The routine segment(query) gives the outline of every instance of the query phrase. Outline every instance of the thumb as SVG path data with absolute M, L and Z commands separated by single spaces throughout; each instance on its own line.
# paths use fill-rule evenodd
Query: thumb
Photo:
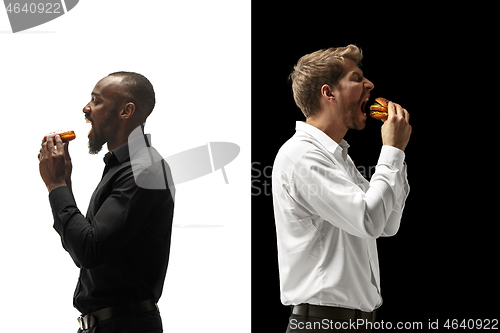
M 67 160 L 71 160 L 69 153 L 69 142 L 65 142 L 64 145 L 64 149 L 65 159 Z

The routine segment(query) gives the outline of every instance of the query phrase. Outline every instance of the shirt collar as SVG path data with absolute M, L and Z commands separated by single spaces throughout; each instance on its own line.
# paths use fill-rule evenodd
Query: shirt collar
M 103 159 L 106 165 L 122 164 L 124 162 L 130 159 L 129 145 L 128 141 L 118 147 L 107 153 L 105 155 Z M 151 147 L 151 134 L 146 134 L 144 135 L 147 139 L 147 145 Z M 131 140 L 137 140 L 137 138 L 135 138 Z
M 338 144 L 325 133 L 319 129 L 313 126 L 302 121 L 296 121 L 296 131 L 302 131 L 312 136 L 313 137 L 330 152 L 334 154 L 336 150 L 340 148 L 342 156 L 344 160 L 347 158 L 347 153 L 350 146 L 343 138 L 339 144 Z

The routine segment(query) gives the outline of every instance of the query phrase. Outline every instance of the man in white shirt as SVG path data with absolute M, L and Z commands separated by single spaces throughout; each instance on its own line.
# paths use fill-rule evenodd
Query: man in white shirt
M 295 135 L 281 147 L 274 162 L 272 179 L 273 197 L 277 234 L 281 297 L 282 304 L 294 306 L 286 332 L 322 332 L 343 329 L 366 331 L 373 327 L 376 309 L 382 304 L 376 239 L 381 236 L 392 236 L 397 233 L 409 188 L 406 175 L 405 149 L 410 137 L 409 113 L 398 104 L 389 102 L 389 117 L 380 128 L 383 144 L 375 171 L 369 183 L 360 173 L 347 153 L 348 145 L 343 138 L 349 129 L 362 130 L 366 124 L 367 101 L 374 86 L 364 75 L 359 67 L 362 57 L 361 50 L 352 44 L 348 46 L 317 51 L 301 57 L 290 76 L 295 101 L 306 117 L 306 122 L 297 122 Z

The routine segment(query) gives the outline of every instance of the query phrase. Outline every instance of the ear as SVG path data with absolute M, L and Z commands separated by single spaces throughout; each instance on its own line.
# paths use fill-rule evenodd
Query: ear
M 135 112 L 136 108 L 134 103 L 132 102 L 128 102 L 124 107 L 120 113 L 120 117 L 125 119 L 129 119 Z
M 336 103 L 336 97 L 333 90 L 329 85 L 325 84 L 321 87 L 321 95 L 324 100 L 330 103 Z

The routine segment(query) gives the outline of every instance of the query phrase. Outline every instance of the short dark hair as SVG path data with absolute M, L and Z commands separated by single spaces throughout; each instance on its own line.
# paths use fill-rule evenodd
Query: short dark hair
M 150 81 L 144 76 L 140 74 L 133 72 L 122 71 L 118 71 L 110 74 L 107 76 L 115 76 L 123 78 L 121 82 L 125 87 L 128 93 L 131 95 L 132 101 L 143 115 L 145 120 L 151 113 L 154 107 L 156 102 L 155 97 L 155 93 L 152 85 Z

